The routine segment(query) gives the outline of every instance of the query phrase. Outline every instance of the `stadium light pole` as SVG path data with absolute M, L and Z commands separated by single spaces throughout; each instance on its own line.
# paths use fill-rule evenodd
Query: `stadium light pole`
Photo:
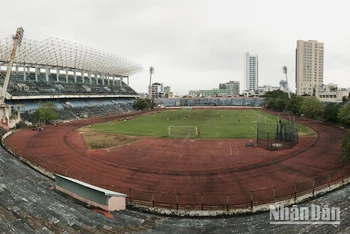
M 290 94 L 289 90 L 288 81 L 287 73 L 288 71 L 287 66 L 283 66 L 282 68 L 283 72 L 284 75 L 285 73 L 286 81 L 286 87 L 285 87 L 287 94 L 288 92 L 288 97 L 290 98 L 291 97 Z
M 152 86 L 151 84 L 152 80 L 152 76 L 154 73 L 154 68 L 152 65 L 149 70 L 150 77 L 149 81 L 148 94 L 148 98 L 151 99 L 152 99 Z
M 9 62 L 7 68 L 7 72 L 5 78 L 1 96 L 0 103 L 0 104 L 4 104 L 6 94 L 9 81 L 12 69 L 13 63 L 15 58 L 17 47 L 20 47 L 23 37 L 24 31 L 22 27 L 18 27 L 20 28 L 17 28 L 16 35 L 14 35 L 12 36 L 13 40 L 13 46 Z

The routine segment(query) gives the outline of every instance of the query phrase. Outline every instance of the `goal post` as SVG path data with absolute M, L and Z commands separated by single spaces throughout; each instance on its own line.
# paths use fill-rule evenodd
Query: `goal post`
M 196 137 L 198 133 L 198 129 L 197 126 L 169 126 L 168 129 L 168 136 L 170 137 L 187 138 L 191 138 Z

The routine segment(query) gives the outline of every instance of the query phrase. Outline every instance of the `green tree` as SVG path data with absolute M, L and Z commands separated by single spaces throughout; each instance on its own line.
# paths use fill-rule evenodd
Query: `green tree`
M 56 110 L 56 106 L 51 102 L 39 102 L 39 107 L 33 114 L 34 118 L 37 120 L 41 120 L 45 123 L 44 124 L 49 121 L 52 120 L 58 119 L 59 116 Z
M 288 100 L 284 98 L 276 98 L 275 100 L 274 107 L 273 109 L 277 111 L 283 111 L 285 108 Z
M 350 104 L 346 104 L 344 105 L 339 109 L 338 116 L 339 123 L 340 123 L 345 126 L 348 127 L 350 126 Z
M 343 96 L 342 98 L 342 102 L 345 103 L 349 100 L 348 96 Z
M 350 157 L 350 132 L 347 131 L 343 138 L 342 139 L 341 146 L 342 152 L 342 156 L 344 160 L 348 160 Z
M 273 98 L 277 98 L 288 99 L 288 93 L 285 92 L 281 90 L 272 90 L 274 91 L 270 91 L 266 92 L 263 96 L 262 94 L 262 97 Z
M 156 105 L 156 104 L 153 100 L 149 99 L 138 99 L 133 103 L 133 107 L 138 110 L 151 109 L 153 109 Z
M 146 100 L 144 99 L 138 99 L 134 102 L 133 107 L 138 110 L 142 110 L 146 108 L 148 104 Z
M 270 109 L 274 109 L 276 100 L 275 98 L 269 98 L 268 100 L 267 98 L 266 104 L 266 108 Z
M 289 99 L 288 94 L 284 92 L 281 90 L 275 90 L 273 91 L 269 91 L 264 94 L 263 97 L 267 97 L 266 106 L 266 108 L 271 109 L 278 111 L 280 111 L 284 110 Z
M 314 118 L 321 115 L 323 110 L 323 106 L 319 99 L 313 96 L 305 99 L 304 100 L 300 109 L 300 113 L 304 114 L 306 117 L 310 118 Z
M 290 99 L 288 101 L 286 106 L 286 110 L 290 111 L 294 114 L 298 114 L 302 105 L 304 99 L 300 96 L 294 95 L 292 95 Z
M 338 123 L 338 113 L 340 108 L 338 104 L 336 103 L 330 103 L 326 105 L 324 109 L 324 113 L 323 117 L 325 122 L 331 123 L 334 124 Z

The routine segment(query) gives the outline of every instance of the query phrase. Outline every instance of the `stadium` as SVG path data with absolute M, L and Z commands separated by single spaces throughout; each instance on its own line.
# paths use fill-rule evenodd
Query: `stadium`
M 289 205 L 311 199 L 347 184 L 350 176 L 350 168 L 341 160 L 340 137 L 344 134 L 344 130 L 331 125 L 301 117 L 292 117 L 286 113 L 277 113 L 262 108 L 265 99 L 244 97 L 234 98 L 176 98 L 154 100 L 165 108 L 153 110 L 137 111 L 132 105 L 139 96 L 129 85 L 129 77 L 142 70 L 140 65 L 125 59 L 67 41 L 52 38 L 39 42 L 24 38 L 14 58 L 9 80 L 1 123 L 3 130 L 3 144 L 10 154 L 14 155 L 31 167 L 52 179 L 69 178 L 103 189 L 125 195 L 127 208 L 159 214 L 182 216 L 215 216 L 257 212 L 267 210 L 269 204 L 278 203 Z M 122 126 L 118 131 L 128 133 L 128 137 L 134 137 L 143 129 L 135 121 L 146 122 L 145 118 L 159 126 L 162 120 L 165 126 L 139 136 L 135 141 L 120 146 L 90 150 L 83 134 L 97 135 L 99 124 L 115 123 Z M 30 123 L 32 113 L 40 107 L 40 102 L 53 102 L 59 114 L 59 120 L 44 126 L 42 131 L 35 131 L 31 128 L 25 128 L 18 131 L 8 130 L 16 126 L 19 120 Z M 9 38 L 0 41 L 0 86 L 6 86 L 6 67 L 10 63 L 13 39 Z M 312 135 L 294 133 L 294 126 L 312 131 Z M 208 130 L 218 121 L 225 121 L 221 130 Z M 136 126 L 138 130 L 134 132 L 125 130 Z M 266 119 L 270 119 L 271 128 L 267 129 Z M 292 128 L 282 128 L 282 122 Z M 111 134 L 105 130 L 99 133 L 106 135 Z M 237 130 L 239 126 L 243 126 L 242 130 Z

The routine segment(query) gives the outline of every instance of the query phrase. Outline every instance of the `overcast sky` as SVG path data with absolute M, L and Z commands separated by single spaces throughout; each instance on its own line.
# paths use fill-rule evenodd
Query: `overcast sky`
M 130 78 L 130 85 L 138 92 L 146 92 L 149 81 L 149 67 L 154 65 L 155 71 L 152 82 L 160 82 L 170 86 L 174 94 L 187 94 L 189 90 L 218 88 L 218 84 L 232 80 L 241 82 L 241 90 L 244 84 L 244 52 L 259 55 L 259 85 L 271 85 L 278 86 L 279 81 L 284 78 L 281 66 L 287 66 L 290 86 L 295 87 L 295 51 L 297 39 L 324 41 L 324 79 L 325 83 L 338 83 L 340 87 L 350 88 L 350 34 L 348 23 L 350 22 L 349 1 L 343 0 L 251 0 L 247 1 L 237 0 L 86 0 L 59 0 L 55 1 L 21 0 L 19 1 L 2 1 L 0 17 L 0 40 L 15 33 L 17 26 L 23 26 L 26 38 L 40 41 L 50 37 L 54 37 L 74 42 L 108 52 L 141 64 L 144 70 Z

